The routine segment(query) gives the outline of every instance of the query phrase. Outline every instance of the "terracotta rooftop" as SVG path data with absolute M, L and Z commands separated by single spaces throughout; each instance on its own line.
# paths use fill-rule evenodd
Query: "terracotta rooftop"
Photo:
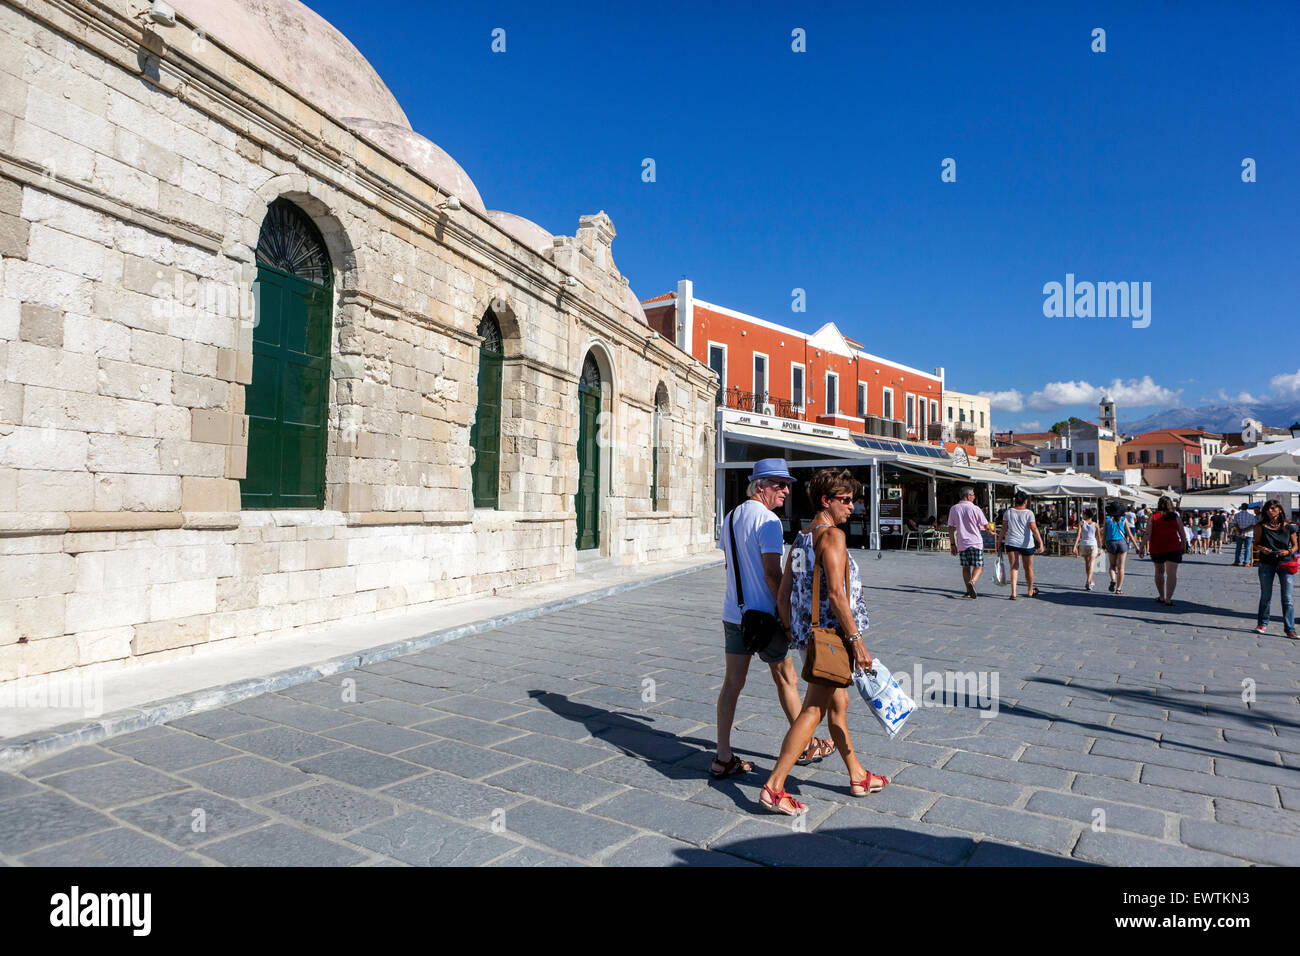
M 1135 445 L 1180 443 L 1199 447 L 1199 443 L 1186 437 L 1190 430 L 1180 429 L 1159 429 L 1143 433 L 1124 443 L 1124 447 Z M 1195 435 L 1195 430 L 1189 432 Z

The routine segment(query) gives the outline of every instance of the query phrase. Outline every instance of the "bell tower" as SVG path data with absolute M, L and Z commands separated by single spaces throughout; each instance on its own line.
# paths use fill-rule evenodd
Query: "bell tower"
M 1104 394 L 1099 404 L 1099 423 L 1101 427 L 1113 431 L 1117 431 L 1116 408 L 1113 398 L 1108 394 Z

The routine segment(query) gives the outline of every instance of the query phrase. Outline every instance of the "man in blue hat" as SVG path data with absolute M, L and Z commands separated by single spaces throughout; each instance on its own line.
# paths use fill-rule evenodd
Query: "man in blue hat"
M 771 458 L 758 461 L 749 479 L 746 499 L 724 518 L 719 545 L 726 556 L 726 592 L 723 607 L 725 650 L 725 678 L 717 700 L 718 746 L 709 774 L 716 780 L 752 770 L 754 765 L 733 755 L 729 744 L 737 701 L 746 681 L 752 653 L 746 650 L 741 631 L 742 609 L 735 586 L 738 570 L 744 610 L 777 614 L 777 597 L 782 576 L 783 527 L 774 510 L 782 507 L 794 481 L 783 458 Z M 792 725 L 801 710 L 797 673 L 788 655 L 788 635 L 773 639 L 768 647 L 758 653 L 761 660 L 768 662 L 782 708 Z

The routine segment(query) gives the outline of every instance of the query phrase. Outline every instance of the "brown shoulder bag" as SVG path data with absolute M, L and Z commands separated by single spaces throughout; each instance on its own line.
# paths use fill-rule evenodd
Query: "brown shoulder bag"
M 821 587 L 821 559 L 815 556 L 812 589 L 811 629 L 802 676 L 806 682 L 816 682 L 845 688 L 852 683 L 853 659 L 850 649 L 842 636 L 840 627 L 833 630 L 819 627 Z M 848 558 L 846 554 L 845 575 L 845 590 L 846 598 L 850 596 Z

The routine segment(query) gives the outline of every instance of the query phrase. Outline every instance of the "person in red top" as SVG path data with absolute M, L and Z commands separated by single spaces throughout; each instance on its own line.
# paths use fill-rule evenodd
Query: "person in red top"
M 1169 496 L 1161 496 L 1156 512 L 1148 523 L 1143 547 L 1153 561 L 1155 582 L 1158 593 L 1156 600 L 1167 606 L 1173 606 L 1172 596 L 1176 587 L 1178 567 L 1181 561 L 1185 540 L 1181 521 Z

